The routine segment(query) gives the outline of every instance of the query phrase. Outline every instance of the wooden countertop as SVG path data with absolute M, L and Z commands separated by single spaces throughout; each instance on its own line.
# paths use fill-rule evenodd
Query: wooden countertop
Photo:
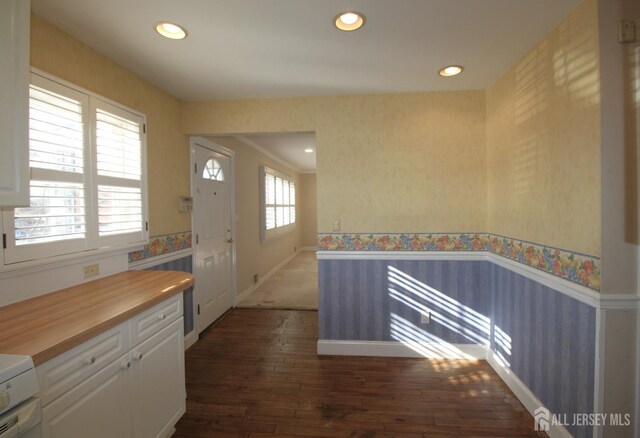
M 136 315 L 171 296 L 184 290 L 193 285 L 193 277 L 189 273 L 173 271 L 128 271 L 96 280 L 16 303 L 0 308 L 0 354 L 15 354 L 31 356 L 36 366 L 43 363 Z

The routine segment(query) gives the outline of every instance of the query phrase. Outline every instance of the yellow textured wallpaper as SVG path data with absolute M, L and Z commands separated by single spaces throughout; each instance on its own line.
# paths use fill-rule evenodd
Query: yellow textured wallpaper
M 189 195 L 189 156 L 188 137 L 182 134 L 180 127 L 180 101 L 94 50 L 37 15 L 31 14 L 31 65 L 44 71 L 146 114 L 148 133 L 147 137 L 150 226 L 151 236 L 191 230 L 190 214 L 178 212 L 178 197 Z
M 589 0 L 583 3 L 486 91 L 487 115 L 487 144 L 488 232 L 600 256 L 600 119 L 597 9 L 595 0 Z
M 332 231 L 335 218 L 341 220 L 341 232 L 358 232 L 483 231 L 486 227 L 485 97 L 483 91 L 472 91 L 341 96 L 325 97 L 189 102 L 183 103 L 183 131 L 188 134 L 302 131 L 315 131 L 317 142 L 318 233 Z

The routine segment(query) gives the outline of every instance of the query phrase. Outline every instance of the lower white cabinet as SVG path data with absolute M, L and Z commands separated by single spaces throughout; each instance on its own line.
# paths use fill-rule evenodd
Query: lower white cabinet
M 184 377 L 184 350 L 183 317 L 179 320 L 141 344 L 138 348 L 132 350 L 131 382 L 133 422 L 133 437 L 163 437 L 170 436 L 176 423 L 185 412 L 185 404 L 186 394 Z M 183 376 L 179 378 L 174 376 Z
M 131 430 L 131 400 L 127 395 L 130 390 L 130 373 L 121 368 L 127 362 L 128 358 L 124 356 L 100 371 L 48 405 L 43 409 L 42 416 L 43 437 L 57 438 L 88 437 L 95 438 L 132 437 Z
M 49 401 L 42 409 L 42 438 L 162 438 L 171 436 L 176 423 L 185 412 L 186 402 L 184 363 L 184 338 L 182 309 L 168 321 L 166 310 L 167 303 L 172 304 L 170 299 L 113 329 L 102 337 L 97 337 L 40 366 L 37 370 L 42 380 L 56 383 L 42 387 L 41 399 Z M 100 356 L 94 352 L 115 350 L 103 347 L 106 341 L 134 328 L 141 319 L 161 321 L 152 335 L 136 345 L 132 345 L 125 354 L 98 368 L 81 382 L 76 381 L 81 371 L 100 363 Z

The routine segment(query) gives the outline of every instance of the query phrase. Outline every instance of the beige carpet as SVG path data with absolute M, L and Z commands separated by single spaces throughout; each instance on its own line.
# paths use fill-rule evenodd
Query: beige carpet
M 240 303 L 237 307 L 248 308 L 303 309 L 318 309 L 317 262 L 315 252 L 305 251 L 300 253 Z

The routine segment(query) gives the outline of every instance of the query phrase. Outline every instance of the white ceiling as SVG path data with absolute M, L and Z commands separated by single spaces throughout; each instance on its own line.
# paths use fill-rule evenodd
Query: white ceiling
M 486 88 L 574 8 L 581 0 L 223 0 L 31 0 L 34 11 L 84 42 L 182 100 L 225 98 L 271 97 L 471 89 Z M 337 13 L 349 9 L 359 10 L 367 17 L 367 23 L 360 31 L 347 33 L 336 30 L 331 22 Z M 159 20 L 173 21 L 186 27 L 190 36 L 184 41 L 167 40 L 156 34 L 152 26 Z M 438 69 L 448 64 L 463 64 L 467 70 L 459 77 L 444 79 L 437 75 Z
M 316 169 L 316 141 L 314 133 L 302 132 L 295 133 L 270 133 L 214 136 L 208 137 L 212 140 L 224 146 L 228 146 L 232 147 L 239 142 L 251 147 L 280 163 L 300 173 L 313 173 Z M 304 148 L 313 148 L 314 152 L 310 153 L 304 152 Z

